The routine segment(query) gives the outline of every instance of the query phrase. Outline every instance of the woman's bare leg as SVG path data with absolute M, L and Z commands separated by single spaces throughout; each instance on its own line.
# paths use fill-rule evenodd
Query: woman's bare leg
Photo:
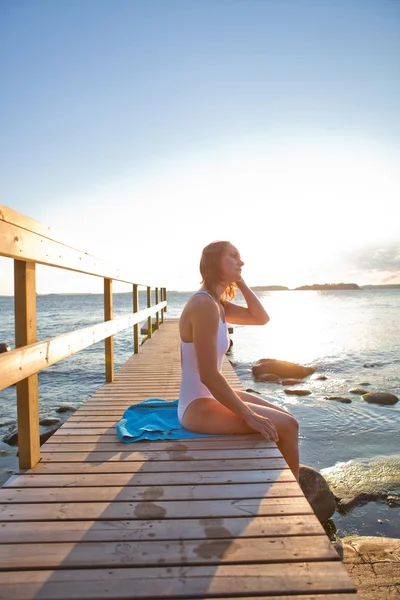
M 239 390 L 234 392 L 247 404 L 252 404 L 252 409 L 256 411 L 253 405 L 264 406 L 283 413 L 289 418 L 283 424 L 284 430 L 282 435 L 277 427 L 279 438 L 277 445 L 297 480 L 299 480 L 299 447 L 298 438 L 299 426 L 297 421 L 291 413 L 282 408 L 278 407 L 266 400 L 253 394 Z M 275 426 L 277 426 L 272 417 L 268 416 Z
M 237 434 L 254 433 L 253 429 L 248 426 L 243 419 L 214 399 L 205 398 L 193 401 L 186 410 L 182 419 L 183 426 L 192 431 L 200 433 L 223 434 Z M 297 480 L 299 476 L 298 422 L 292 415 L 282 409 L 278 410 L 273 405 L 257 404 L 247 401 L 247 397 L 240 398 L 249 405 L 254 412 L 268 418 L 276 427 L 279 438 L 277 445 Z M 239 395 L 254 397 L 246 392 L 235 392 Z

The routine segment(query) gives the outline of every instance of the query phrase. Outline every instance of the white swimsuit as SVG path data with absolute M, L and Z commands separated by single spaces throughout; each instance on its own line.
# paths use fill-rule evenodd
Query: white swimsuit
M 184 412 L 191 402 L 199 398 L 214 398 L 208 388 L 201 382 L 200 378 L 195 350 L 193 342 L 185 342 L 181 341 L 182 363 L 181 367 L 182 371 L 178 407 L 178 417 L 181 423 Z M 218 370 L 221 371 L 223 357 L 229 347 L 230 341 L 226 322 L 220 316 L 217 339 L 217 352 L 218 358 L 217 362 Z M 206 294 L 214 300 L 211 295 L 206 292 L 201 291 L 196 294 Z

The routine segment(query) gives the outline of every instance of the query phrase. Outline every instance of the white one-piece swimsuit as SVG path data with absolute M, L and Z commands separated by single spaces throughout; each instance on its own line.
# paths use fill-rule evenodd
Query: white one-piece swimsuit
M 181 341 L 182 362 L 181 369 L 181 380 L 178 407 L 178 417 L 181 423 L 184 412 L 191 402 L 199 398 L 214 398 L 208 388 L 201 382 L 200 378 L 195 350 L 193 342 L 185 342 Z M 225 323 L 220 316 L 217 339 L 217 362 L 218 370 L 221 371 L 223 357 L 229 347 L 230 341 L 226 321 Z M 210 298 L 214 300 L 211 295 L 206 292 L 201 291 L 196 294 L 207 294 Z

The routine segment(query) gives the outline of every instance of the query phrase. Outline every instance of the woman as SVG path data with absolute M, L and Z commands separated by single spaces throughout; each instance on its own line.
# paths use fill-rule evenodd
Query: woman
M 241 269 L 244 264 L 237 249 L 229 241 L 218 241 L 206 246 L 202 253 L 200 267 L 202 286 L 188 301 L 182 313 L 179 325 L 181 341 L 182 375 L 178 408 L 178 416 L 182 425 L 189 430 L 200 433 L 221 434 L 245 434 L 259 432 L 269 441 L 275 441 L 297 480 L 299 475 L 298 423 L 290 413 L 253 394 L 231 388 L 221 372 L 222 359 L 229 346 L 227 323 L 246 325 L 264 325 L 269 321 L 269 317 L 257 297 L 248 287 L 241 276 Z M 243 307 L 231 302 L 235 294 L 235 287 L 241 291 L 247 305 Z

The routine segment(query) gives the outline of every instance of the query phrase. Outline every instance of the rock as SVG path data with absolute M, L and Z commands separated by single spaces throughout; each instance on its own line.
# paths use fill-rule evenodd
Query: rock
M 399 398 L 393 394 L 384 392 L 369 392 L 362 396 L 363 400 L 369 403 L 373 403 L 381 405 L 392 405 L 396 404 L 399 400 Z
M 253 375 L 256 376 L 261 374 L 270 373 L 277 375 L 281 378 L 295 378 L 302 379 L 315 372 L 315 369 L 311 367 L 307 367 L 291 362 L 273 359 L 260 359 L 252 368 Z
M 312 394 L 311 393 L 311 391 L 302 389 L 285 389 L 284 392 L 288 395 L 304 396 Z
M 0 343 L 0 354 L 3 353 L 11 351 L 11 349 L 9 345 L 5 343 Z
M 362 382 L 357 385 L 364 386 L 368 386 L 371 384 L 368 382 Z
M 251 388 L 246 388 L 246 390 L 244 391 L 251 393 L 259 395 L 261 395 L 261 393 Z
M 257 382 L 273 382 L 275 383 L 280 382 L 280 377 L 277 375 L 269 373 L 264 373 L 266 374 L 260 374 L 254 377 Z
M 11 446 L 15 446 L 18 445 L 18 431 L 19 430 L 15 429 L 8 434 L 3 437 L 3 441 L 9 445 Z
M 358 388 L 354 388 L 350 390 L 349 389 L 349 393 L 361 395 L 367 394 L 368 393 L 367 390 L 357 387 Z
M 350 398 L 343 396 L 324 396 L 325 401 L 326 400 L 330 400 L 337 401 L 339 402 L 349 404 L 347 403 L 352 403 L 352 401 Z
M 4 442 L 11 446 L 17 446 L 18 444 L 18 430 L 15 430 L 3 438 Z M 40 434 L 40 445 L 42 445 L 48 439 L 57 431 L 60 426 L 60 424 L 48 431 L 44 432 Z
M 365 368 L 373 368 L 379 365 L 376 363 L 366 363 L 362 366 Z
M 315 380 L 326 380 L 327 378 L 327 376 L 323 375 L 319 375 L 315 377 Z
M 361 506 L 366 504 L 372 501 L 376 501 L 385 500 L 387 496 L 387 493 L 381 492 L 361 492 L 351 498 L 342 498 L 337 501 L 337 507 L 339 512 L 343 514 L 348 512 L 356 506 Z
M 303 382 L 300 381 L 302 380 L 297 379 L 293 379 L 287 378 L 288 379 L 283 379 L 281 382 L 282 385 L 295 385 Z
M 45 432 L 40 435 L 40 445 L 44 444 L 55 432 L 59 429 L 60 425 L 58 425 L 52 428 L 52 429 Z
M 48 426 L 56 424 L 61 422 L 60 419 L 54 418 L 44 418 L 39 421 L 40 426 L 41 425 L 44 426 Z
M 300 473 L 299 482 L 302 490 L 308 501 L 311 505 L 320 522 L 322 523 L 332 516 L 336 509 L 335 499 L 324 477 L 316 470 L 310 467 L 304 465 L 300 465 Z
M 73 412 L 76 410 L 74 407 L 67 405 L 63 405 L 59 407 L 56 410 L 57 413 L 63 413 L 68 411 Z
M 400 496 L 399 494 L 395 494 L 391 493 L 387 495 L 386 500 L 386 504 L 391 507 L 393 507 L 400 506 Z
M 363 600 L 394 600 L 399 598 L 398 585 L 400 578 L 400 540 L 397 538 L 349 536 L 336 543 L 335 547 L 358 592 L 358 596 Z

